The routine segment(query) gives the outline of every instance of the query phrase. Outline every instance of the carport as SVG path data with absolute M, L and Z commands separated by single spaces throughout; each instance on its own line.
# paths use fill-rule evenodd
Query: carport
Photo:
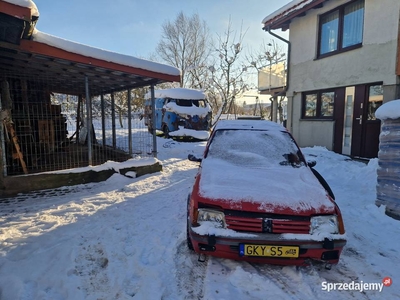
M 76 43 L 46 34 L 34 29 L 39 15 L 33 1 L 17 1 L 7 0 L 0 0 L 0 55 L 1 109 L 0 172 L 2 176 L 0 188 L 7 191 L 7 178 L 15 175 L 39 173 L 101 164 L 108 160 L 124 161 L 135 156 L 149 155 L 145 151 L 135 149 L 135 143 L 132 139 L 132 121 L 133 117 L 131 108 L 132 90 L 142 88 L 153 90 L 155 85 L 166 82 L 180 82 L 180 71 L 173 67 Z M 116 106 L 114 94 L 127 93 L 127 112 L 123 113 L 127 121 L 127 148 L 122 150 L 116 141 Z M 93 101 L 99 102 L 97 114 L 101 127 L 95 135 L 93 124 Z M 71 120 L 71 114 L 76 122 L 73 134 L 68 131 L 67 120 Z M 106 130 L 106 117 L 111 117 L 110 130 Z

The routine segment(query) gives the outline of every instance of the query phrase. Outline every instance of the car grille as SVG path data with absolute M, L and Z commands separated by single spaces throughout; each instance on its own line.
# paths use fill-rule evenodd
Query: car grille
M 304 221 L 282 220 L 267 220 L 265 223 L 272 221 L 272 233 L 299 233 L 308 234 L 310 229 L 310 221 Z M 268 227 L 267 225 L 267 229 L 268 231 Z
M 253 232 L 266 233 L 291 233 L 308 234 L 310 229 L 310 222 L 309 218 L 293 219 L 289 217 L 282 218 L 282 216 L 255 217 L 248 217 L 233 215 L 226 215 L 225 217 L 227 228 L 237 231 Z
M 228 228 L 237 231 L 261 232 L 263 232 L 263 219 L 257 218 L 247 218 L 231 216 L 225 216 L 225 220 Z

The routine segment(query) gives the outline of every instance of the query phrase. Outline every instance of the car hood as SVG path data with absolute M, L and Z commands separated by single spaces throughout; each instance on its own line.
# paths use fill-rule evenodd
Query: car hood
M 304 166 L 295 168 L 291 166 L 261 167 L 237 166 L 226 162 L 222 160 L 212 159 L 208 160 L 204 159 L 202 165 L 198 180 L 198 195 L 201 199 L 200 201 L 213 205 L 217 205 L 225 209 L 229 209 L 256 212 L 262 212 L 280 214 L 310 215 L 319 214 L 329 214 L 335 212 L 335 204 L 329 197 L 324 189 L 308 167 Z

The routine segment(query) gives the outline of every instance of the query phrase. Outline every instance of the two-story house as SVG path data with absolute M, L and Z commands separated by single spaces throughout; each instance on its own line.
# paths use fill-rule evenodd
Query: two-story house
M 264 30 L 280 38 L 283 34 L 277 30 L 289 30 L 289 40 L 280 39 L 288 43 L 288 62 L 286 95 L 288 99 L 288 115 L 287 126 L 302 147 L 318 145 L 342 154 L 368 158 L 377 157 L 379 146 L 380 122 L 375 116 L 376 109 L 383 103 L 400 98 L 400 57 L 399 53 L 400 43 L 399 27 L 400 11 L 400 0 L 330 0 L 294 0 L 262 20 Z

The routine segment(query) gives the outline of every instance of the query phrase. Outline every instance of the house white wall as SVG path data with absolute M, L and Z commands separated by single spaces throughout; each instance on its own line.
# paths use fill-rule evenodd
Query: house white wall
M 335 121 L 312 121 L 314 122 L 306 121 L 300 121 L 299 124 L 298 139 L 296 140 L 301 140 L 301 147 L 311 147 L 316 145 L 325 147 L 329 150 L 333 150 L 332 147 L 333 143 L 334 127 Z M 319 130 L 315 130 L 316 127 Z M 316 144 L 316 140 L 318 143 Z
M 291 44 L 289 89 L 287 94 L 289 101 L 288 109 L 291 116 L 288 121 L 289 128 L 302 147 L 316 144 L 321 145 L 321 140 L 325 143 L 328 149 L 332 149 L 333 139 L 333 122 L 301 121 L 301 92 L 384 81 L 382 85 L 390 87 L 397 83 L 396 69 L 397 43 L 399 28 L 400 0 L 365 0 L 363 47 L 327 57 L 317 60 L 318 27 L 318 16 L 350 1 L 346 0 L 324 1 L 324 7 L 308 11 L 306 16 L 295 18 L 290 25 L 289 39 Z M 307 135 L 314 129 L 322 134 L 313 133 L 311 137 Z

